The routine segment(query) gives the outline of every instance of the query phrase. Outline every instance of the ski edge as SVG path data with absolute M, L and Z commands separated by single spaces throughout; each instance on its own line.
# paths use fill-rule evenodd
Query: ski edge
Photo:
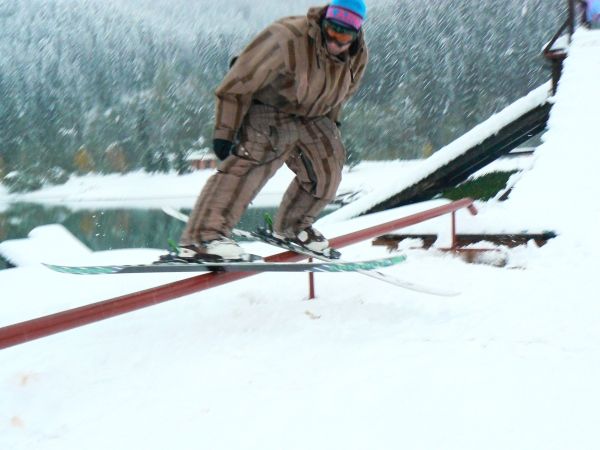
M 192 263 L 147 264 L 129 265 L 66 266 L 64 265 L 42 264 L 48 268 L 59 273 L 78 275 L 98 275 L 144 273 L 206 272 L 324 272 L 328 273 L 366 271 L 387 267 L 401 263 L 406 259 L 403 254 L 390 257 L 362 261 L 297 263 L 273 262 L 214 262 L 198 264 Z
M 426 285 L 400 279 L 396 277 L 374 270 L 365 271 L 361 270 L 355 271 L 361 274 L 393 285 L 399 287 L 421 293 L 444 297 L 454 297 L 462 294 L 457 291 L 436 288 Z M 254 235 L 254 233 L 234 228 L 233 233 L 239 237 L 247 238 L 255 241 L 264 243 L 278 248 L 296 252 L 304 255 L 310 257 L 324 261 L 331 261 L 330 259 L 323 256 L 316 255 L 287 246 L 278 245 L 274 243 L 268 242 Z M 183 213 L 177 209 L 169 206 L 162 206 L 162 211 L 173 218 L 185 223 L 189 220 L 189 216 Z

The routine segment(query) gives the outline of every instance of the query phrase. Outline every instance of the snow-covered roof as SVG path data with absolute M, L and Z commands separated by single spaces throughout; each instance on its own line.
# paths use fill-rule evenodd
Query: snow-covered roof
M 329 215 L 324 219 L 328 222 L 333 222 L 358 216 L 380 203 L 418 182 L 428 175 L 447 164 L 487 138 L 493 135 L 516 119 L 534 108 L 547 102 L 551 91 L 551 82 L 547 82 L 491 117 L 454 141 L 439 150 L 431 156 L 417 165 L 410 171 L 398 172 L 394 178 L 385 180 L 387 182 L 377 182 L 375 187 L 371 193 Z
M 198 150 L 197 150 L 190 153 L 186 158 L 187 161 L 194 161 L 211 160 L 215 160 L 217 159 L 213 151 L 207 148 L 204 149 Z

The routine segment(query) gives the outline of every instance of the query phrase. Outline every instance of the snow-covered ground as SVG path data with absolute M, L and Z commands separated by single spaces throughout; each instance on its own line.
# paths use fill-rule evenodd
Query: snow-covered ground
M 62 185 L 47 187 L 38 191 L 22 194 L 8 194 L 7 190 L 0 185 L 0 204 L 24 202 L 67 206 L 72 209 L 97 208 L 118 208 L 122 207 L 139 208 L 160 207 L 166 205 L 183 208 L 191 208 L 201 188 L 214 170 L 207 169 L 180 176 L 173 174 L 150 174 L 142 171 L 126 174 L 73 176 L 68 182 Z M 364 195 L 373 190 L 373 179 L 392 180 L 398 173 L 409 172 L 424 161 L 414 160 L 412 161 L 391 161 L 365 162 L 351 169 L 346 168 L 338 193 L 358 192 Z M 293 177 L 293 173 L 284 166 L 267 184 L 253 202 L 253 206 L 275 206 L 279 203 L 283 194 Z
M 461 295 L 448 299 L 398 289 L 356 274 L 317 274 L 317 301 L 306 301 L 306 274 L 273 274 L 261 275 L 54 336 L 0 351 L 0 449 L 165 449 L 350 449 L 597 450 L 600 446 L 597 421 L 600 398 L 600 332 L 597 325 L 600 308 L 595 280 L 600 244 L 593 234 L 600 221 L 599 191 L 594 175 L 600 165 L 596 128 L 600 105 L 597 75 L 600 71 L 600 31 L 578 31 L 573 39 L 543 145 L 536 152 L 531 170 L 522 175 L 507 203 L 487 202 L 476 217 L 460 214 L 459 230 L 548 229 L 561 234 L 541 249 L 533 245 L 508 251 L 506 268 L 467 264 L 456 258 L 433 251 L 408 250 L 408 262 L 386 270 L 398 277 L 461 290 Z M 34 264 L 0 272 L 0 326 L 184 278 L 180 275 L 133 275 L 82 277 L 52 273 Z M 437 201 L 337 223 L 320 224 L 332 236 L 441 204 Z M 92 262 L 132 262 L 147 259 L 152 251 L 88 254 L 80 248 L 69 257 Z M 343 249 L 346 258 L 379 256 L 386 251 L 366 243 Z M 424 226 L 448 233 L 449 219 L 444 217 Z M 365 187 L 385 179 L 374 173 L 365 179 Z M 271 249 L 259 245 L 250 249 L 265 253 Z M 39 237 L 57 232 L 45 229 Z
M 0 184 L 0 207 L 20 202 L 38 203 L 51 206 L 56 205 L 66 206 L 73 210 L 89 208 L 158 208 L 166 205 L 181 208 L 191 208 L 201 188 L 213 172 L 210 168 L 180 176 L 173 173 L 167 174 L 150 174 L 143 171 L 125 174 L 72 176 L 68 182 L 62 185 L 47 187 L 35 192 L 10 194 L 4 185 Z M 357 197 L 367 196 L 381 184 L 391 182 L 401 174 L 412 173 L 415 169 L 427 164 L 425 160 L 405 160 L 403 161 L 380 161 L 362 162 L 356 167 L 344 169 L 344 174 L 338 194 L 357 193 Z M 267 184 L 254 201 L 253 206 L 274 206 L 278 205 L 285 190 L 293 177 L 293 173 L 284 166 Z M 528 171 L 532 166 L 532 155 L 523 155 L 497 160 L 475 173 L 472 178 L 496 171 Z

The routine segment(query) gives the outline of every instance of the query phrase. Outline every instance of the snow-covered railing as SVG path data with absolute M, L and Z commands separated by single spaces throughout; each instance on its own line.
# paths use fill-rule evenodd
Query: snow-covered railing
M 0 328 L 0 349 L 6 348 L 113 317 L 170 300 L 252 276 L 258 273 L 222 273 L 213 272 L 149 289 L 42 317 Z M 399 219 L 344 235 L 331 240 L 332 245 L 339 248 L 377 237 L 384 234 L 465 208 L 473 214 L 477 212 L 471 199 L 467 198 Z M 306 259 L 306 256 L 287 251 L 264 258 L 270 262 L 292 262 Z

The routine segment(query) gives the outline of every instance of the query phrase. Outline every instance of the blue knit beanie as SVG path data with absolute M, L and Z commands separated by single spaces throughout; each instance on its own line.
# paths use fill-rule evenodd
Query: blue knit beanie
M 331 0 L 330 6 L 342 8 L 358 14 L 364 21 L 367 17 L 367 10 L 365 2 L 362 0 Z

